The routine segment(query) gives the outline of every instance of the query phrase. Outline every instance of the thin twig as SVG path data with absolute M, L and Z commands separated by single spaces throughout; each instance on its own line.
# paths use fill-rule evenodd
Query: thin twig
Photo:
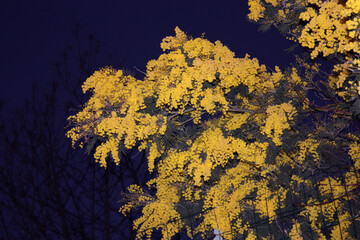
M 146 73 L 140 70 L 135 66 L 133 66 L 137 71 L 145 75 L 146 77 Z

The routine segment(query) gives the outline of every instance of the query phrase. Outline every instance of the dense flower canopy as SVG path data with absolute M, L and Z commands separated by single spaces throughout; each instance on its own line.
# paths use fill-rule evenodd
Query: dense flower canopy
M 74 144 L 79 141 L 81 146 L 95 140 L 101 143 L 95 149 L 94 157 L 104 168 L 109 157 L 117 163 L 121 160 L 121 151 L 136 148 L 147 152 L 148 170 L 155 173 L 155 178 L 149 181 L 145 189 L 135 185 L 129 186 L 128 200 L 119 210 L 125 214 L 137 207 L 141 207 L 142 215 L 133 222 L 139 239 L 146 235 L 150 239 L 154 229 L 161 229 L 163 239 L 169 239 L 185 230 L 189 237 L 200 236 L 205 239 L 213 229 L 218 229 L 226 239 L 267 237 L 270 233 L 254 227 L 255 219 L 267 221 L 269 226 L 278 229 L 278 219 L 282 212 L 293 212 L 290 227 L 281 229 L 281 234 L 294 239 L 301 239 L 309 229 L 316 238 L 348 239 L 352 236 L 350 230 L 360 223 L 349 214 L 359 214 L 360 207 L 348 209 L 344 203 L 358 202 L 358 194 L 347 194 L 356 191 L 359 185 L 360 148 L 357 128 L 351 128 L 356 118 L 353 106 L 346 104 L 347 98 L 357 99 L 359 84 L 352 76 L 358 72 L 358 16 L 360 8 L 358 1 L 316 0 L 303 1 L 249 0 L 250 20 L 274 24 L 287 24 L 290 38 L 309 49 L 311 58 L 325 57 L 336 53 L 341 54 L 341 62 L 334 65 L 334 73 L 323 79 L 318 78 L 319 65 L 301 61 L 286 70 L 275 69 L 271 70 L 257 60 L 247 55 L 240 59 L 219 41 L 213 43 L 203 38 L 192 38 L 176 27 L 175 35 L 163 39 L 161 46 L 164 53 L 157 59 L 148 62 L 145 79 L 139 80 L 119 70 L 107 67 L 96 72 L 83 84 L 83 92 L 90 91 L 91 97 L 77 114 L 69 118 L 73 127 L 67 132 Z M 330 104 L 321 107 L 308 98 L 310 90 L 328 97 Z M 343 172 L 323 174 L 322 170 L 335 163 L 345 167 Z M 189 216 L 195 216 L 196 224 L 191 226 L 188 222 Z M 322 81 L 321 87 L 317 87 L 316 81 Z
M 360 86 L 358 81 L 353 81 L 354 76 L 359 74 L 360 68 L 360 63 L 359 56 L 360 50 L 359 39 L 360 19 L 359 15 L 360 7 L 360 2 L 356 0 L 349 0 L 345 1 L 337 0 L 288 0 L 284 1 L 276 0 L 249 0 L 250 12 L 249 19 L 256 21 L 261 21 L 278 26 L 286 24 L 288 27 L 285 33 L 290 38 L 309 50 L 311 58 L 322 57 L 330 57 L 337 56 L 338 64 L 335 64 L 333 70 L 338 74 L 335 76 L 331 76 L 329 80 L 332 87 L 337 90 L 339 95 L 348 99 L 360 94 Z M 274 15 L 266 14 L 271 11 Z

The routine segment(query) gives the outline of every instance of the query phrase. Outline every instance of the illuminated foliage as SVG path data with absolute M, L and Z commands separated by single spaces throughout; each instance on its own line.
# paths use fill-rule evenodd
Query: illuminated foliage
M 350 102 L 355 100 L 359 103 L 360 86 L 359 82 L 360 64 L 359 56 L 360 50 L 359 38 L 360 38 L 360 6 L 359 1 L 355 0 L 288 0 L 284 1 L 254 0 L 249 0 L 250 14 L 248 15 L 251 20 L 268 25 L 273 25 L 280 29 L 289 39 L 293 40 L 309 50 L 311 59 L 320 58 L 329 58 L 336 59 L 337 64 L 333 64 L 333 74 L 329 76 L 327 84 L 335 90 L 339 96 L 343 97 L 346 101 Z
M 320 71 L 317 64 L 310 64 L 299 60 L 298 65 L 283 71 L 276 67 L 274 71 L 270 71 L 256 59 L 249 56 L 239 58 L 217 40 L 214 44 L 203 38 L 192 38 L 176 27 L 174 36 L 164 38 L 160 46 L 164 52 L 159 58 L 148 62 L 145 79 L 140 80 L 108 67 L 96 72 L 83 85 L 84 92 L 91 91 L 92 95 L 80 112 L 69 118 L 72 124 L 67 136 L 82 146 L 97 138 L 101 143 L 95 150 L 94 157 L 106 168 L 106 158 L 111 157 L 117 164 L 121 159 L 120 150 L 137 148 L 148 153 L 148 170 L 156 175 L 144 188 L 134 185 L 129 187 L 127 201 L 120 210 L 125 214 L 137 207 L 141 207 L 142 215 L 134 222 L 139 240 L 145 236 L 150 239 L 155 229 L 160 229 L 165 240 L 185 231 L 190 238 L 197 236 L 205 238 L 215 229 L 219 230 L 224 238 L 228 239 L 268 237 L 270 233 L 258 229 L 253 225 L 257 221 L 266 221 L 270 228 L 279 229 L 279 218 L 283 212 L 293 212 L 288 228 L 281 229 L 281 234 L 292 239 L 301 239 L 310 231 L 319 239 L 346 239 L 351 237 L 350 229 L 358 223 L 345 207 L 345 202 L 357 203 L 359 182 L 357 169 L 360 165 L 359 140 L 355 135 L 345 133 L 356 116 L 349 105 L 336 103 L 325 106 L 316 105 L 308 96 L 310 89 L 337 99 L 328 83 L 319 88 L 314 79 Z M 338 53 L 343 55 L 346 61 L 337 66 L 340 74 L 331 76 L 332 82 L 337 81 L 345 72 L 342 68 L 358 55 L 356 48 L 349 48 L 357 39 L 356 27 L 357 1 L 305 1 L 249 0 L 250 13 L 249 18 L 255 21 L 265 20 L 289 25 L 289 34 L 303 46 L 310 49 L 312 58 Z M 343 172 L 323 174 L 323 169 L 330 169 L 330 165 L 335 163 L 346 167 Z M 359 94 L 348 89 L 337 90 L 340 96 Z M 351 210 L 352 214 L 359 213 L 359 207 Z M 195 220 L 196 224 L 189 223 L 190 218 Z M 270 9 L 275 14 L 268 17 Z

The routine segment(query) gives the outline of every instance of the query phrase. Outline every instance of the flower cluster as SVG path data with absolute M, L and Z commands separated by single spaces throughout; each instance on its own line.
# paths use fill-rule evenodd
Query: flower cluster
M 329 83 L 333 88 L 338 90 L 338 95 L 348 99 L 360 94 L 360 85 L 358 81 L 352 81 L 353 73 L 360 73 L 360 65 L 359 56 L 360 52 L 359 35 L 360 24 L 359 7 L 359 2 L 354 0 L 343 1 L 337 0 L 305 0 L 297 1 L 289 0 L 285 1 L 249 0 L 250 11 L 249 18 L 255 21 L 266 18 L 265 22 L 275 24 L 277 27 L 282 21 L 284 14 L 289 16 L 295 12 L 294 19 L 291 23 L 289 19 L 286 24 L 290 25 L 290 29 L 287 33 L 290 39 L 296 41 L 302 46 L 309 49 L 311 58 L 324 57 L 342 54 L 341 63 L 334 66 L 333 71 L 335 75 L 329 78 Z M 277 18 L 267 19 L 264 13 L 268 9 L 278 9 Z

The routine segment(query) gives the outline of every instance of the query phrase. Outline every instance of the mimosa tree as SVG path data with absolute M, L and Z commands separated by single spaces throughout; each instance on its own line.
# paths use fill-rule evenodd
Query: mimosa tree
M 159 58 L 148 62 L 145 78 L 140 80 L 119 70 L 107 67 L 95 72 L 83 85 L 83 92 L 90 91 L 91 96 L 80 112 L 69 118 L 72 124 L 68 137 L 84 146 L 93 147 L 97 140 L 100 144 L 96 147 L 94 157 L 104 168 L 108 158 L 118 164 L 121 159 L 121 152 L 134 148 L 147 152 L 148 171 L 156 173 L 144 188 L 133 184 L 125 196 L 126 203 L 119 210 L 125 214 L 135 208 L 141 208 L 142 215 L 134 222 L 138 238 L 150 237 L 155 229 L 161 229 L 163 240 L 184 232 L 191 238 L 206 238 L 216 229 L 227 239 L 254 239 L 271 236 L 300 239 L 310 234 L 315 238 L 345 239 L 357 236 L 359 205 L 359 182 L 360 148 L 355 107 L 348 99 L 358 99 L 357 81 L 347 79 L 356 73 L 357 52 L 339 43 L 338 37 L 332 40 L 337 47 L 334 51 L 316 47 L 321 45 L 320 38 L 328 39 L 320 33 L 312 46 L 304 44 L 316 31 L 312 29 L 310 18 L 327 13 L 315 14 L 327 2 L 334 4 L 339 1 L 302 1 L 250 0 L 250 19 L 277 24 L 282 21 L 286 24 L 295 41 L 313 50 L 310 56 L 315 59 L 319 55 L 341 53 L 346 61 L 334 67 L 340 72 L 324 79 L 318 64 L 299 61 L 284 71 L 277 67 L 273 71 L 247 55 L 240 59 L 218 40 L 214 44 L 203 38 L 192 38 L 176 27 L 174 36 L 164 38 L 160 46 L 164 52 Z M 316 92 L 327 101 L 326 105 L 317 103 L 315 98 L 307 97 Z M 352 29 L 344 29 L 350 45 L 358 40 L 352 37 Z M 339 3 L 345 10 L 349 9 L 348 17 L 356 13 L 346 3 Z M 261 223 L 266 223 L 266 228 L 260 227 Z M 354 61 L 348 68 L 349 61 Z M 285 225 L 284 218 L 289 219 Z

